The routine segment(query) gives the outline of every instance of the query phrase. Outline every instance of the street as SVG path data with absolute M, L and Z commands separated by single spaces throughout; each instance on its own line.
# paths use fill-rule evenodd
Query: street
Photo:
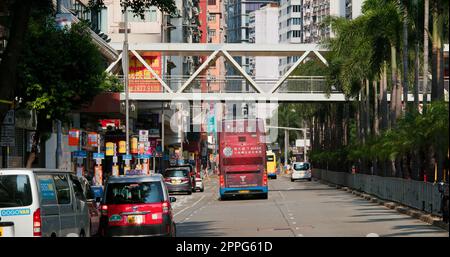
M 376 204 L 320 183 L 316 181 L 301 181 L 291 182 L 288 177 L 278 176 L 277 180 L 269 180 L 269 199 L 243 199 L 222 201 L 218 201 L 218 180 L 217 176 L 211 176 L 209 180 L 205 180 L 205 191 L 194 193 L 190 195 L 173 195 L 178 199 L 173 205 L 178 237 L 300 237 L 323 237 L 327 236 L 344 237 L 365 237 L 371 233 L 383 237 L 406 237 L 410 236 L 419 237 L 449 237 L 448 232 L 442 229 Z

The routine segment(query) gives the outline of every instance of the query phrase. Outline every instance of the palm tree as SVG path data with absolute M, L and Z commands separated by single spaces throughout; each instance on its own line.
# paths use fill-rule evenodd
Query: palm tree
M 391 95 L 391 125 L 395 125 L 395 121 L 401 113 L 401 102 L 399 101 L 401 89 L 398 83 L 397 53 L 399 48 L 400 39 L 399 36 L 401 29 L 402 14 L 397 2 L 392 0 L 366 0 L 363 5 L 363 13 L 367 18 L 367 25 L 366 23 L 367 34 L 373 37 L 373 41 L 378 43 L 383 42 L 389 45 L 390 57 L 392 94 Z M 386 46 L 378 46 L 383 50 L 387 48 Z M 377 63 L 381 68 L 381 62 L 379 61 Z M 387 53 L 381 56 L 386 57 Z M 375 55 L 375 60 L 378 60 Z M 380 53 L 380 51 L 376 51 L 375 52 Z
M 423 103 L 425 107 L 427 92 L 428 94 L 428 75 L 429 71 L 428 71 L 429 49 L 429 0 L 424 0 L 424 27 L 423 58 L 423 92 L 424 90 L 423 97 Z

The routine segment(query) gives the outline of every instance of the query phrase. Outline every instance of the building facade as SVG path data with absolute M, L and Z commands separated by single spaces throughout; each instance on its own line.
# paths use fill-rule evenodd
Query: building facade
M 321 42 L 325 39 L 333 36 L 333 32 L 329 26 L 323 26 L 323 23 L 328 16 L 354 18 L 361 14 L 361 8 L 363 0 L 281 0 L 279 14 L 279 43 L 317 43 Z M 279 75 L 283 74 L 298 60 L 299 56 L 287 56 L 279 59 Z
M 226 0 L 225 4 L 226 8 L 226 18 L 227 28 L 226 43 L 249 43 L 250 39 L 250 13 L 269 3 L 278 3 L 278 0 Z M 235 57 L 235 59 L 247 73 L 250 73 L 250 57 Z M 227 85 L 227 89 L 235 91 L 248 90 L 248 85 L 241 85 L 241 83 L 232 83 Z M 236 75 L 240 74 L 230 65 L 227 65 L 226 70 L 228 75 Z
M 277 3 L 270 3 L 249 14 L 250 38 L 250 43 L 263 44 L 277 44 L 279 39 L 278 36 L 279 32 L 278 27 L 278 12 L 279 8 Z M 254 76 L 256 83 L 262 86 L 264 90 L 268 90 L 269 88 L 278 77 L 278 68 L 279 57 L 269 57 L 257 56 L 255 57 L 249 57 L 250 68 L 250 75 Z M 265 81 L 269 81 L 269 83 L 264 83 Z
M 224 0 L 207 0 L 207 42 L 217 44 L 225 42 L 225 34 L 226 30 L 224 16 Z M 209 91 L 215 92 L 219 92 L 223 84 L 223 80 L 225 73 L 225 65 L 223 57 L 217 59 L 212 63 L 207 73 Z

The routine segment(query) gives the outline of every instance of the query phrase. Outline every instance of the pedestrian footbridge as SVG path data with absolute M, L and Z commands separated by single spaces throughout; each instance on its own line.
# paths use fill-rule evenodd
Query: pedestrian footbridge
M 315 58 L 321 61 L 324 65 L 329 65 L 323 54 L 328 51 L 323 46 L 316 44 L 219 44 L 155 43 L 138 43 L 128 45 L 129 54 L 124 59 L 122 52 L 115 61 L 110 64 L 106 71 L 116 75 L 123 80 L 123 73 L 119 66 L 127 67 L 129 57 L 135 58 L 152 76 L 151 80 L 140 77 L 129 77 L 128 84 L 133 86 L 133 90 L 129 91 L 129 99 L 139 101 L 245 101 L 268 102 L 340 102 L 349 101 L 338 88 L 328 86 L 324 76 L 292 76 L 293 71 L 307 59 Z M 297 61 L 288 69 L 286 73 L 276 78 L 255 77 L 248 74 L 244 69 L 234 58 L 243 56 L 298 56 Z M 162 76 L 149 65 L 143 58 L 143 53 L 158 53 L 162 56 L 201 56 L 204 60 L 200 66 L 189 76 Z M 232 66 L 240 75 L 216 77 L 207 76 L 205 71 L 220 57 L 224 58 L 227 63 Z M 115 50 L 123 52 L 123 43 L 112 43 L 111 45 Z M 409 94 L 408 101 L 414 101 L 413 95 Z M 422 102 L 422 91 L 418 100 Z M 125 92 L 120 97 L 125 100 Z M 388 94 L 388 102 L 390 99 L 390 94 Z M 448 79 L 446 85 L 448 91 Z M 273 68 L 278 70 L 278 66 Z

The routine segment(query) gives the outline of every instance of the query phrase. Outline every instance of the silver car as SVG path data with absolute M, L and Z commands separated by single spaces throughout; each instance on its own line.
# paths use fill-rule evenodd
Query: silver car
M 295 180 L 306 179 L 310 181 L 312 180 L 311 167 L 310 163 L 306 162 L 294 162 L 292 166 L 291 181 L 294 182 Z

